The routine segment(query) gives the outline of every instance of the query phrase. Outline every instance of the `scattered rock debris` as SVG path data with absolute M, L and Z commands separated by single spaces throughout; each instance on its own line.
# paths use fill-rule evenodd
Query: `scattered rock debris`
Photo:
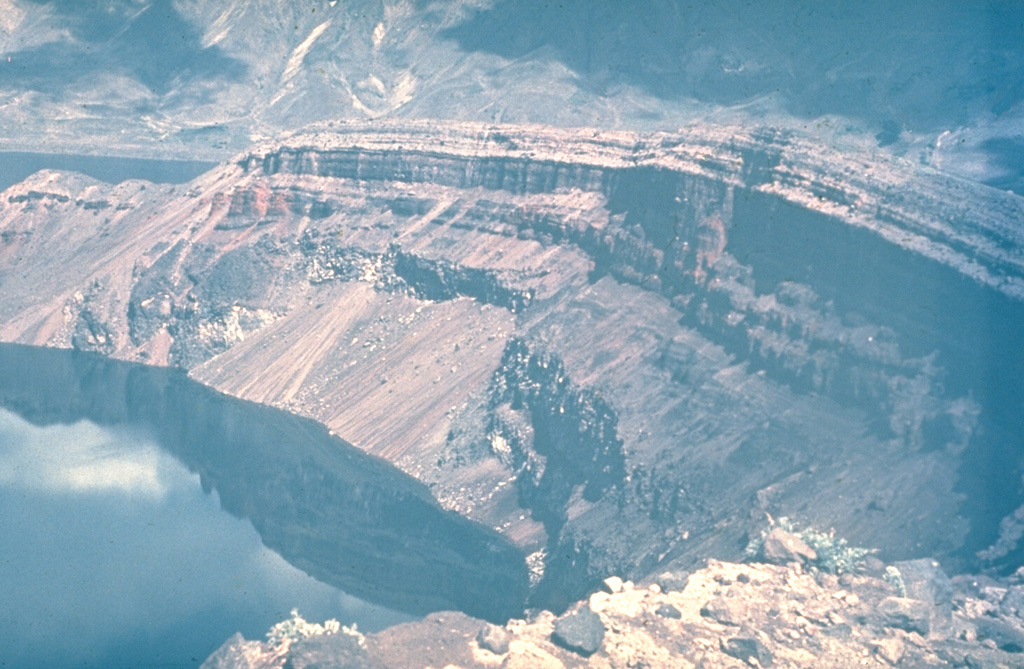
M 455 612 L 439 613 L 366 636 L 365 646 L 353 646 L 353 637 L 324 635 L 289 648 L 232 637 L 203 666 L 207 669 L 302 667 L 307 659 L 344 657 L 347 667 L 398 668 L 426 667 L 563 669 L 577 667 L 738 669 L 744 667 L 1024 667 L 1024 621 L 1015 608 L 1004 613 L 1000 605 L 1019 596 L 1015 586 L 985 577 L 948 579 L 935 562 L 898 563 L 908 575 L 907 591 L 929 593 L 928 600 L 898 596 L 895 586 L 879 576 L 845 573 L 842 578 L 815 572 L 794 561 L 786 565 L 729 563 L 710 560 L 706 567 L 689 575 L 683 588 L 663 587 L 669 577 L 661 573 L 652 584 L 635 584 L 617 577 L 606 578 L 601 589 L 560 616 L 541 610 L 498 627 Z M 939 586 L 923 589 L 924 582 Z

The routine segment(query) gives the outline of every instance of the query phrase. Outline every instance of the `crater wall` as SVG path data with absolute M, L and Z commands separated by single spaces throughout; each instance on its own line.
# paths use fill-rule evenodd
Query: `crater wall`
M 395 123 L 325 127 L 259 147 L 181 188 L 107 187 L 62 174 L 38 175 L 2 195 L 2 340 L 97 350 L 114 357 L 180 367 L 212 387 L 317 419 L 365 451 L 384 457 L 428 485 L 441 504 L 505 533 L 531 564 L 535 604 L 558 608 L 610 572 L 638 577 L 669 565 L 688 566 L 710 555 L 734 557 L 769 514 L 830 528 L 893 559 L 935 555 L 952 565 L 1011 569 L 1021 562 L 1013 518 L 1021 505 L 1022 355 L 1018 342 L 1024 317 L 1023 199 L 847 146 L 842 153 L 789 132 L 709 126 L 651 135 L 468 124 Z

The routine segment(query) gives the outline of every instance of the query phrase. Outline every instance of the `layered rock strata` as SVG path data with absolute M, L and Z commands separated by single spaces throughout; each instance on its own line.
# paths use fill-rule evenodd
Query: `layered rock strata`
M 42 173 L 4 193 L 0 222 L 0 340 L 95 350 L 117 358 L 184 367 L 193 378 L 225 392 L 315 418 L 368 453 L 385 458 L 428 485 L 442 505 L 499 530 L 519 546 L 532 569 L 534 603 L 559 610 L 611 572 L 637 578 L 668 564 L 687 566 L 709 554 L 730 558 L 767 515 L 786 515 L 839 532 L 894 559 L 930 554 L 977 564 L 976 551 L 991 546 L 984 566 L 1009 569 L 1020 561 L 1014 510 L 1023 504 L 1020 449 L 1024 351 L 1017 343 L 1024 319 L 1024 200 L 853 148 L 841 154 L 789 132 L 702 126 L 656 135 L 449 123 L 323 126 L 253 150 L 181 188 L 128 182 L 112 188 L 63 173 Z

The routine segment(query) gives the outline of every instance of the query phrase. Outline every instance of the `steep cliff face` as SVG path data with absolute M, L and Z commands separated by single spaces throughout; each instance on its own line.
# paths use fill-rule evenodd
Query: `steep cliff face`
M 384 457 L 428 484 L 442 504 L 502 531 L 530 557 L 536 603 L 558 607 L 609 572 L 637 577 L 671 561 L 688 564 L 709 554 L 731 557 L 767 512 L 835 528 L 858 544 L 879 546 L 891 559 L 930 554 L 971 561 L 975 552 L 1001 540 L 1000 549 L 986 553 L 991 567 L 1020 563 L 1011 517 L 1024 498 L 1020 488 L 1024 354 L 1016 344 L 1024 319 L 1024 205 L 1018 197 L 921 171 L 907 164 L 853 151 L 841 157 L 793 133 L 706 126 L 657 135 L 434 123 L 327 127 L 255 149 L 183 188 L 105 187 L 63 174 L 43 174 L 6 192 L 0 219 L 3 340 L 93 349 L 120 358 L 185 367 L 194 378 L 226 392 L 313 417 L 368 452 Z

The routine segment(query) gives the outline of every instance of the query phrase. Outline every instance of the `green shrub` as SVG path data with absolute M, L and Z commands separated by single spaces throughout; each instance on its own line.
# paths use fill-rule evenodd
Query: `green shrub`
M 891 565 L 886 567 L 883 579 L 885 581 L 894 587 L 900 597 L 907 597 L 907 592 L 905 582 L 899 569 Z
M 863 571 L 867 556 L 877 552 L 877 549 L 872 549 L 850 546 L 844 538 L 836 536 L 833 528 L 826 533 L 809 528 L 801 530 L 787 518 L 782 517 L 761 531 L 760 535 L 749 542 L 744 552 L 748 560 L 756 559 L 760 552 L 765 538 L 771 530 L 777 527 L 798 537 L 815 551 L 817 558 L 810 566 L 821 571 L 836 574 Z
M 279 646 L 285 643 L 289 643 L 313 636 L 326 635 L 339 633 L 354 637 L 361 647 L 365 642 L 364 636 L 357 631 L 355 624 L 351 627 L 343 626 L 336 620 L 330 619 L 321 624 L 308 622 L 299 615 L 297 609 L 292 609 L 291 618 L 276 624 L 267 632 L 267 638 L 269 643 L 274 646 Z

